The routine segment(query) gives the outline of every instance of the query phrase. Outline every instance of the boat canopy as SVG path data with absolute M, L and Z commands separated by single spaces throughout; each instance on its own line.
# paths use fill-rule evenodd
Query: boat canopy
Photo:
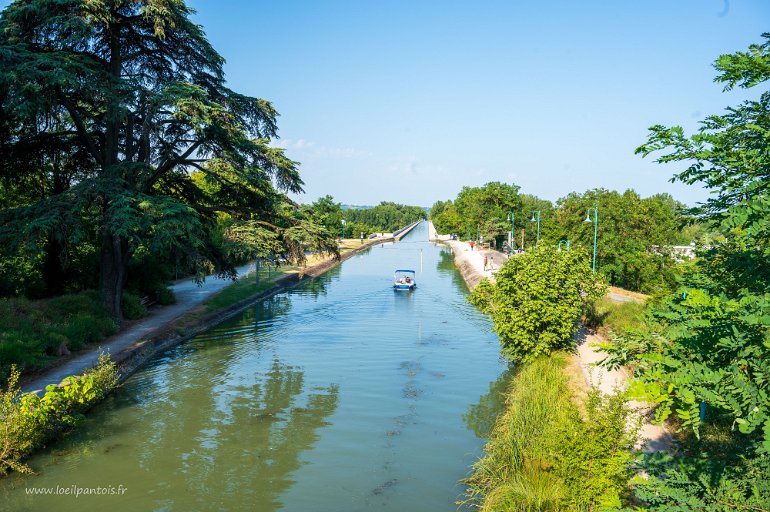
M 409 273 L 416 274 L 416 271 L 414 270 L 404 269 L 400 269 L 395 271 L 397 273 Z

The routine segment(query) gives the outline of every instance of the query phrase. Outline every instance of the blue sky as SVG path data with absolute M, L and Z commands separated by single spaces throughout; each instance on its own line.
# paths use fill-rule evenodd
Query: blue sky
M 665 191 L 690 204 L 707 197 L 701 188 L 667 183 L 677 167 L 658 165 L 634 155 L 634 149 L 645 140 L 647 126 L 657 123 L 696 127 L 698 119 L 758 93 L 724 92 L 713 81 L 712 63 L 720 54 L 744 49 L 770 29 L 770 1 L 687 0 L 480 2 L 426 1 L 272 2 L 192 0 L 198 19 L 219 52 L 227 59 L 226 71 L 233 89 L 272 101 L 280 113 L 280 140 L 290 157 L 300 162 L 307 193 L 300 199 L 308 202 L 328 193 L 345 203 L 370 204 L 388 200 L 428 206 L 438 199 L 453 198 L 462 186 L 502 180 L 520 185 L 523 191 L 553 200 L 572 192 L 598 187 L 623 190 L 632 187 L 643 195 Z
M 479 185 L 492 180 L 521 185 L 522 191 L 554 200 L 568 193 L 598 187 L 622 190 L 633 187 L 644 196 L 664 191 L 691 205 L 707 195 L 697 187 L 667 183 L 678 167 L 658 165 L 633 154 L 651 124 L 680 124 L 692 130 L 704 116 L 758 95 L 758 91 L 723 93 L 714 80 L 713 62 L 720 54 L 744 49 L 770 29 L 770 4 L 767 0 L 503 1 L 294 1 L 189 0 L 214 47 L 227 59 L 226 73 L 232 89 L 272 101 L 279 112 L 280 142 L 290 157 L 300 162 L 306 193 L 298 199 L 308 202 L 328 193 L 344 203 L 371 204 L 387 200 L 430 206 L 435 200 L 453 198 L 463 185 Z

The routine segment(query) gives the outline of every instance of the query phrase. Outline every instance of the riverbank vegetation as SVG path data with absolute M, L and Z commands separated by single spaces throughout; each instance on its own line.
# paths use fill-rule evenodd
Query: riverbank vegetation
M 564 369 L 569 354 L 562 352 L 555 352 L 547 356 L 541 356 L 518 368 L 508 390 L 506 410 L 498 420 L 485 448 L 485 456 L 475 464 L 472 476 L 465 481 L 468 486 L 466 494 L 467 503 L 474 505 L 483 511 L 549 511 L 618 508 L 629 499 L 628 479 L 632 476 L 631 451 L 636 439 L 636 430 L 626 428 L 631 413 L 622 394 L 603 396 L 597 390 L 589 391 L 583 416 L 573 398 Z
M 624 367 L 632 375 L 628 396 L 655 404 L 656 421 L 665 422 L 675 435 L 676 442 L 670 453 L 648 453 L 630 466 L 631 458 L 624 458 L 622 464 L 643 472 L 644 478 L 633 479 L 633 494 L 626 503 L 652 510 L 770 510 L 770 270 L 770 213 L 767 140 L 770 133 L 770 92 L 764 91 L 757 100 L 749 100 L 703 121 L 698 133 L 688 137 L 680 127 L 652 126 L 647 142 L 637 150 L 641 155 L 659 154 L 658 163 L 684 163 L 686 167 L 674 179 L 690 184 L 701 184 L 713 193 L 709 200 L 686 213 L 695 223 L 678 231 L 682 235 L 698 232 L 696 257 L 691 261 L 675 263 L 673 278 L 644 304 L 628 302 L 615 305 L 601 299 L 585 318 L 613 338 L 604 347 L 607 367 Z M 763 34 L 764 41 L 745 52 L 723 55 L 716 61 L 717 81 L 724 84 L 726 92 L 735 87 L 749 89 L 770 82 L 770 34 Z M 521 477 L 486 479 L 485 458 L 469 481 L 473 497 L 483 495 L 482 508 L 492 499 L 489 510 L 545 509 L 543 505 L 513 491 Z M 488 458 L 495 459 L 502 450 L 515 450 L 515 431 L 507 439 L 502 432 L 487 448 Z M 485 297 L 498 285 L 485 285 L 473 300 L 489 310 Z M 495 311 L 496 324 L 519 313 Z M 556 484 L 537 496 L 559 496 Z M 558 202 L 559 207 L 578 201 L 576 197 Z M 604 273 L 611 281 L 619 278 L 614 270 Z M 497 278 L 508 281 L 511 277 L 501 269 Z M 504 497 L 503 506 L 494 505 L 498 495 Z M 525 363 L 519 370 L 523 375 L 531 366 Z M 598 261 L 609 265 L 606 252 Z M 501 432 L 506 428 L 505 415 L 500 421 Z M 624 254 L 621 259 L 633 261 L 633 254 Z M 511 404 L 514 416 L 517 402 L 514 397 Z
M 92 289 L 99 290 L 101 303 L 115 323 L 122 322 L 125 289 L 140 296 L 162 294 L 167 280 L 188 275 L 202 277 L 211 273 L 232 277 L 238 263 L 255 258 L 303 262 L 308 251 L 336 256 L 335 234 L 312 222 L 286 194 L 301 192 L 303 183 L 295 163 L 269 143 L 277 137 L 277 112 L 268 101 L 234 92 L 226 86 L 222 58 L 209 43 L 201 27 L 191 21 L 192 10 L 183 2 L 60 2 L 54 6 L 43 0 L 17 0 L 0 14 L 0 288 L 2 295 L 41 298 Z
M 574 347 L 574 337 L 580 327 L 579 320 L 592 308 L 595 301 L 604 295 L 606 289 L 599 275 L 592 273 L 586 254 L 580 250 L 570 251 L 559 251 L 554 247 L 542 244 L 522 255 L 509 259 L 496 275 L 495 284 L 483 279 L 473 291 L 469 301 L 493 318 L 496 331 L 499 337 L 503 353 L 514 363 L 525 363 L 558 350 L 568 350 Z
M 25 457 L 53 437 L 78 424 L 82 419 L 82 414 L 117 386 L 118 378 L 116 367 L 107 355 L 102 354 L 96 367 L 79 376 L 65 378 L 60 385 L 49 385 L 42 397 L 34 393 L 23 393 L 18 386 L 19 373 L 15 368 L 11 370 L 7 386 L 0 394 L 0 476 L 5 475 L 10 470 L 28 473 L 32 470 L 22 462 Z
M 485 455 L 475 466 L 468 482 L 467 500 L 482 510 L 574 510 L 617 509 L 628 504 L 632 493 L 629 482 L 634 470 L 632 449 L 636 442 L 639 422 L 633 419 L 625 395 L 619 391 L 606 396 L 597 388 L 589 389 L 586 398 L 575 396 L 564 369 L 575 348 L 575 338 L 582 318 L 594 310 L 594 303 L 605 294 L 606 289 L 601 276 L 592 272 L 584 251 L 560 251 L 550 245 L 540 245 L 510 260 L 497 272 L 494 284 L 484 279 L 472 292 L 470 301 L 491 317 L 499 337 L 503 354 L 515 364 L 516 374 L 511 383 L 506 410 L 498 420 L 485 450 Z
M 286 193 L 301 192 L 303 184 L 295 163 L 269 143 L 277 136 L 277 112 L 267 100 L 242 95 L 226 87 L 222 58 L 209 43 L 200 27 L 191 21 L 192 10 L 183 2 L 92 3 L 75 0 L 52 5 L 44 0 L 13 1 L 0 13 L 0 326 L 0 377 L 6 376 L 11 363 L 23 371 L 43 366 L 59 355 L 101 341 L 127 321 L 143 317 L 147 304 L 171 304 L 175 299 L 166 284 L 189 275 L 200 281 L 210 274 L 235 278 L 235 267 L 251 259 L 302 264 L 311 253 L 338 258 L 337 231 L 317 223 Z
M 0 382 L 5 382 L 13 365 L 20 371 L 37 369 L 45 366 L 58 356 L 80 349 L 87 345 L 97 343 L 117 331 L 117 326 L 102 307 L 98 293 L 94 291 L 85 291 L 80 293 L 33 301 L 23 298 L 0 298 Z
M 687 166 L 674 177 L 687 184 L 701 184 L 712 191 L 711 198 L 695 210 L 700 219 L 726 234 L 725 239 L 700 250 L 699 257 L 685 268 L 676 290 L 651 305 L 642 329 L 625 333 L 606 348 L 611 355 L 608 365 L 625 365 L 633 370 L 636 394 L 657 404 L 657 417 L 678 426 L 681 450 L 672 456 L 657 455 L 646 457 L 643 466 L 650 478 L 638 486 L 640 498 L 658 510 L 700 509 L 707 510 L 770 510 L 770 269 L 770 189 L 768 139 L 770 132 L 770 92 L 764 90 L 757 100 L 748 100 L 702 122 L 698 133 L 688 137 L 680 127 L 651 127 L 648 139 L 637 151 L 645 156 L 656 152 L 660 163 L 683 163 Z M 735 87 L 749 89 L 770 82 L 770 32 L 761 44 L 752 45 L 748 51 L 721 56 L 715 63 L 716 81 L 725 85 L 726 92 Z

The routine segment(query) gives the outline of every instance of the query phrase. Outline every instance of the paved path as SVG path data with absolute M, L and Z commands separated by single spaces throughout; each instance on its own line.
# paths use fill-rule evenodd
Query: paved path
M 76 355 L 71 359 L 35 378 L 26 382 L 21 388 L 26 392 L 41 392 L 48 384 L 58 384 L 65 378 L 72 375 L 82 374 L 86 370 L 96 365 L 99 356 L 103 351 L 116 354 L 134 343 L 189 311 L 201 303 L 206 299 L 231 284 L 232 280 L 210 276 L 199 286 L 191 279 L 181 280 L 170 286 L 178 301 L 174 304 L 150 310 L 148 315 L 122 331 L 103 341 L 99 347 L 95 347 Z M 254 263 L 236 268 L 238 275 L 242 276 L 254 270 Z
M 477 276 L 473 281 L 471 288 L 482 279 L 487 278 L 494 282 L 494 274 L 504 265 L 508 258 L 506 255 L 496 250 L 486 249 L 471 248 L 469 243 L 454 240 L 450 240 L 448 235 L 438 235 L 431 221 L 428 221 L 429 233 L 429 239 L 433 241 L 440 241 L 451 247 L 455 255 L 457 265 L 462 268 L 464 264 L 469 265 Z M 488 263 L 487 270 L 484 270 L 484 259 L 485 255 L 488 259 Z
M 607 293 L 607 295 L 612 301 L 617 303 L 632 302 L 644 302 L 641 298 L 625 295 L 609 290 Z
M 607 356 L 597 345 L 605 340 L 582 329 L 577 335 L 577 358 L 587 384 L 596 384 L 603 393 L 608 394 L 617 389 L 625 389 L 628 384 L 628 376 L 624 369 L 609 371 L 596 365 Z M 486 277 L 493 281 L 495 272 L 508 258 L 497 251 L 471 251 L 468 243 L 448 240 L 437 234 L 430 222 L 429 231 L 431 240 L 440 240 L 452 247 L 456 262 L 471 289 L 482 279 Z M 672 437 L 662 426 L 651 424 L 651 410 L 648 404 L 637 402 L 629 403 L 643 419 L 638 448 L 647 453 L 662 451 L 666 451 L 671 447 Z M 610 299 L 616 302 L 641 301 L 640 299 L 610 292 Z M 485 254 L 494 259 L 492 270 L 483 271 L 483 258 Z

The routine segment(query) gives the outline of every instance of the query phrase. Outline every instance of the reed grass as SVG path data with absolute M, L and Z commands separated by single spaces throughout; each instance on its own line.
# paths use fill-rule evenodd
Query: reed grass
M 604 396 L 595 386 L 589 390 L 585 399 L 586 414 L 581 414 L 565 369 L 568 363 L 568 354 L 558 352 L 521 367 L 511 381 L 506 410 L 499 418 L 485 448 L 485 455 L 474 466 L 472 475 L 466 481 L 466 503 L 484 512 L 508 512 L 568 510 L 572 511 L 621 509 L 628 501 L 628 482 L 632 475 L 632 450 L 637 438 L 638 427 L 631 419 L 631 411 L 622 392 Z
M 521 368 L 513 378 L 507 401 L 507 409 L 499 419 L 485 448 L 486 455 L 474 465 L 473 475 L 467 479 L 467 502 L 478 507 L 483 512 L 501 511 L 560 510 L 567 494 L 564 483 L 552 470 L 554 445 L 559 436 L 560 424 L 578 413 L 562 370 L 567 361 L 564 353 L 556 353 L 548 357 L 543 357 Z

